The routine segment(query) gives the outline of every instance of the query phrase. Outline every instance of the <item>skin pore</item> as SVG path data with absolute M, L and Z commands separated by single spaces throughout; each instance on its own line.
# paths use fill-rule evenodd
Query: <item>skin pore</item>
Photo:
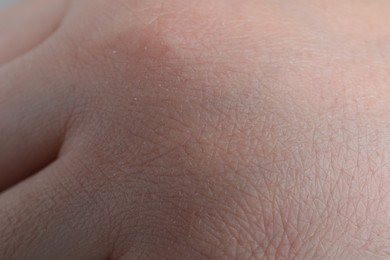
M 389 123 L 390 43 L 390 7 L 387 1 L 334 1 L 220 0 L 216 1 L 144 0 L 30 0 L 0 14 L 0 259 L 386 259 L 390 257 L 390 179 L 388 163 L 390 155 Z

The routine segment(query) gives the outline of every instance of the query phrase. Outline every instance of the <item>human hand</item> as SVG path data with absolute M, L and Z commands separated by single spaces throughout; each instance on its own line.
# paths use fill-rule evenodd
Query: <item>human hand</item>
M 387 259 L 390 255 L 389 101 L 390 63 L 389 4 L 384 1 L 308 1 L 222 0 L 216 1 L 142 0 L 67 0 L 33 0 L 0 17 L 0 178 L 0 259 L 198 259 L 221 258 L 254 259 Z M 9 30 L 3 26 L 18 18 L 17 29 Z

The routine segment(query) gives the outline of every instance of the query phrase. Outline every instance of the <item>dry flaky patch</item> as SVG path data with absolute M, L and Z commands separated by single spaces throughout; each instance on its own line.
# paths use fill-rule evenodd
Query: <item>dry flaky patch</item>
M 332 58 L 342 52 L 333 45 L 315 39 L 316 32 L 269 1 L 185 1 L 115 1 L 115 7 L 99 10 L 92 31 L 86 34 L 77 56 L 79 68 L 88 82 L 76 77 L 75 82 L 85 88 L 79 115 L 84 119 L 78 126 L 78 136 L 69 135 L 66 148 L 76 147 L 88 166 L 83 177 L 99 191 L 99 196 L 115 196 L 118 205 L 112 209 L 112 218 L 122 220 L 106 226 L 114 228 L 112 245 L 115 257 L 144 258 L 267 258 L 271 259 L 366 258 L 384 258 L 388 256 L 390 205 L 387 188 L 390 184 L 388 169 L 389 150 L 384 101 L 384 84 L 381 80 L 385 73 L 379 64 L 369 68 L 355 63 L 350 57 Z M 377 91 L 372 96 L 361 80 L 374 73 L 379 79 L 373 87 Z M 107 183 L 113 183 L 104 193 L 100 189 Z M 360 75 L 341 72 L 346 67 Z M 96 179 L 96 172 L 104 176 L 103 181 Z M 105 161 L 105 165 L 96 166 L 98 161 Z M 80 25 L 79 34 L 86 33 Z M 92 65 L 98 72 L 89 70 Z

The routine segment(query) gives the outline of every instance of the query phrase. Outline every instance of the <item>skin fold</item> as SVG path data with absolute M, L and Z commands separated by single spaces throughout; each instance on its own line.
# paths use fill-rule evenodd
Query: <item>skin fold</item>
M 28 0 L 0 14 L 0 259 L 390 259 L 390 123 L 390 5 L 387 0 L 357 1 L 199 0 Z

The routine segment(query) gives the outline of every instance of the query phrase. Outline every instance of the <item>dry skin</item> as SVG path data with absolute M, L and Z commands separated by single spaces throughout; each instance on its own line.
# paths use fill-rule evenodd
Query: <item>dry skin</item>
M 368 259 L 386 259 L 390 257 L 390 178 L 388 161 L 390 157 L 390 89 L 390 6 L 387 1 L 355 1 L 199 0 L 95 0 L 64 1 L 56 0 L 50 13 L 56 28 L 44 27 L 29 40 L 16 45 L 10 43 L 27 35 L 13 35 L 4 43 L 0 37 L 0 185 L 5 190 L 0 196 L 0 258 L 9 259 Z M 5 52 L 3 46 L 13 50 Z

